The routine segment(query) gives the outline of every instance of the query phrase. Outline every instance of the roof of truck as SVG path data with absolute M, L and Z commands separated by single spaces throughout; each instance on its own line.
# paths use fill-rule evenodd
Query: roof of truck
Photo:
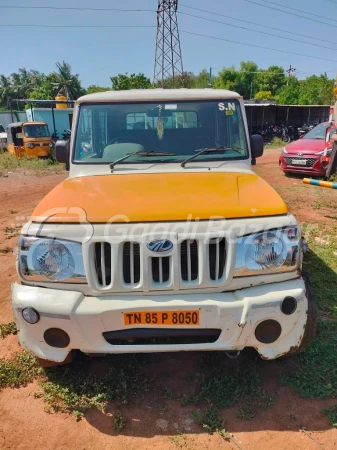
M 204 100 L 235 99 L 242 98 L 238 93 L 227 90 L 205 88 L 207 89 L 163 89 L 142 89 L 111 91 L 89 94 L 79 98 L 76 103 L 99 102 L 144 101 L 163 101 Z

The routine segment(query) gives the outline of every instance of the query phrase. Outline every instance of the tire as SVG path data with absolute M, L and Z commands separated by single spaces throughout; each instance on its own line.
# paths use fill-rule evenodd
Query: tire
M 291 139 L 289 135 L 283 135 L 282 137 L 282 141 L 286 143 L 290 143 Z

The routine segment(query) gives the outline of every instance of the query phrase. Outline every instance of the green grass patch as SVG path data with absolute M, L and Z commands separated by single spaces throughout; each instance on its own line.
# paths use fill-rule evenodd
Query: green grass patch
M 337 427 L 337 405 L 336 405 L 331 408 L 325 408 L 324 407 L 323 412 L 327 417 L 328 419 L 330 424 L 335 427 Z
M 0 155 L 0 176 L 6 176 L 9 171 L 13 171 L 19 169 L 28 169 L 33 171 L 36 173 L 60 172 L 64 170 L 64 165 L 57 163 L 53 157 L 43 159 L 41 158 L 28 159 L 26 158 L 19 159 L 14 155 L 10 153 L 6 152 L 1 154 Z
M 286 144 L 283 140 L 277 137 L 274 137 L 271 142 L 265 145 L 265 149 L 269 149 L 278 148 L 284 147 Z
M 280 373 L 280 379 L 281 383 L 289 386 L 301 393 L 304 397 L 312 399 L 319 398 L 337 397 L 337 323 L 330 321 L 320 321 L 318 324 L 318 332 L 312 343 L 305 352 L 293 358 L 296 363 L 294 369 L 289 373 Z
M 27 385 L 30 382 L 37 378 L 43 371 L 37 362 L 36 358 L 30 353 L 24 352 L 25 353 L 18 354 L 11 360 L 4 359 L 0 359 L 0 390 L 7 387 L 16 388 Z
M 219 410 L 215 408 L 211 407 L 202 412 L 199 411 L 197 412 L 192 412 L 192 418 L 195 423 L 201 426 L 210 433 L 220 430 L 223 425 L 224 420 Z
M 202 357 L 197 373 L 199 373 L 197 380 L 194 394 L 183 398 L 182 405 L 205 402 L 212 407 L 220 409 L 237 405 L 241 408 L 244 407 L 249 407 L 254 414 L 260 410 L 268 408 L 274 404 L 273 398 L 268 395 L 262 387 L 260 377 L 258 373 L 258 366 L 260 359 L 255 353 L 245 357 L 244 362 L 237 361 L 229 365 L 223 352 L 218 354 L 213 352 Z
M 114 429 L 120 431 L 124 429 L 127 421 L 121 414 L 115 414 L 114 417 Z
M 337 320 L 337 299 L 336 295 L 337 291 L 337 241 L 336 243 L 337 228 L 336 224 L 326 228 L 321 227 L 313 230 L 307 238 L 309 247 L 309 251 L 305 253 L 304 257 L 303 266 L 304 270 L 308 272 L 309 278 L 313 287 L 319 310 L 329 314 Z M 316 237 L 322 238 L 326 244 L 315 241 Z
M 2 325 L 0 325 L 0 338 L 4 338 L 9 335 L 12 334 L 16 334 L 17 332 L 16 322 L 11 322 L 10 323 Z
M 40 383 L 42 390 L 40 394 L 44 399 L 51 411 L 57 411 L 74 414 L 76 416 L 83 414 L 88 408 L 94 408 L 103 411 L 108 401 L 112 400 L 124 405 L 132 398 L 141 397 L 153 387 L 150 378 L 146 377 L 143 372 L 142 367 L 145 361 L 143 355 L 112 355 L 105 358 L 98 363 L 104 365 L 104 374 L 100 375 L 93 373 L 92 367 L 87 357 L 81 357 L 73 363 L 67 366 L 62 366 L 46 369 L 46 377 L 43 378 Z

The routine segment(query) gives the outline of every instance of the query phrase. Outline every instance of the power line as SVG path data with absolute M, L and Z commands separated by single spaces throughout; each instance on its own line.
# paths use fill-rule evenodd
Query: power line
M 303 19 L 304 19 L 318 23 L 335 28 L 336 28 L 336 26 L 325 22 L 320 21 L 307 17 L 301 16 L 301 15 L 286 11 L 285 11 L 281 9 L 255 2 L 256 1 L 250 0 L 244 0 L 247 2 L 258 5 L 259 6 L 274 10 L 293 16 L 299 17 Z
M 54 25 L 32 24 L 0 24 L 0 28 L 3 27 L 22 27 L 45 28 L 156 28 L 156 26 L 154 25 Z
M 248 44 L 248 43 L 231 40 L 223 38 L 206 35 L 187 31 L 181 30 L 179 31 L 182 33 L 198 36 L 212 39 L 217 40 L 243 45 L 266 50 L 270 50 L 283 53 L 288 54 L 316 59 L 333 62 L 337 63 L 337 60 L 333 60 L 325 58 L 318 57 L 310 55 L 303 54 L 292 52 L 282 50 L 268 47 L 261 46 L 253 44 Z
M 217 23 L 240 29 L 265 35 L 276 37 L 294 42 L 296 42 L 304 44 L 318 47 L 330 50 L 337 50 L 336 48 L 329 47 L 321 45 L 303 41 L 287 37 L 285 37 L 278 35 L 257 30 L 254 30 L 249 28 L 220 21 L 213 19 L 209 19 L 201 16 L 197 16 L 195 15 L 182 12 L 179 12 L 179 14 L 182 14 L 187 16 Z
M 32 24 L 5 24 L 7 25 L 0 24 L 0 27 L 20 27 L 43 28 L 107 28 L 157 28 L 153 25 L 62 25 L 54 25 Z M 315 59 L 333 62 L 337 63 L 337 60 L 328 59 L 315 56 L 292 52 L 287 51 L 268 47 L 261 46 L 253 44 L 249 44 L 245 42 L 236 41 L 218 37 L 206 35 L 198 33 L 182 30 L 179 31 L 182 33 L 207 38 L 215 40 L 219 40 L 236 44 L 248 46 L 261 49 L 274 51 L 276 52 Z
M 135 9 L 113 8 L 103 8 L 81 7 L 69 7 L 47 6 L 22 6 L 4 5 L 0 5 L 0 9 L 35 9 L 58 10 L 65 10 L 88 11 L 109 11 L 132 12 L 155 12 L 155 10 L 149 9 Z
M 63 10 L 86 11 L 91 11 L 105 12 L 109 11 L 128 12 L 156 12 L 155 10 L 147 9 L 136 9 L 114 8 L 78 7 L 70 7 L 48 6 L 22 6 L 0 5 L 0 9 L 28 9 Z M 216 13 L 182 4 L 181 6 L 211 14 L 254 25 L 298 36 L 330 43 L 334 44 L 329 40 L 321 39 L 319 38 L 292 32 L 288 30 L 284 30 L 268 26 L 264 24 L 260 24 L 236 18 L 218 13 Z M 198 18 L 211 21 L 211 19 L 198 16 L 190 15 L 192 17 Z M 289 40 L 290 38 L 269 34 L 272 36 L 278 37 Z M 316 44 L 311 44 L 295 40 L 295 42 L 305 43 L 306 44 L 319 46 Z M 234 25 L 223 22 L 219 22 L 233 27 Z M 250 31 L 262 33 L 257 30 L 246 29 Z M 187 15 L 189 14 L 179 11 L 177 13 Z M 288 8 L 294 10 L 303 12 L 303 11 L 292 8 Z M 322 16 L 316 16 L 321 17 L 331 20 L 329 18 Z M 327 0 L 333 3 L 336 3 L 332 0 Z M 259 0 L 263 2 L 267 0 Z M 311 13 L 305 13 L 312 15 Z M 268 2 L 274 4 L 276 3 Z M 261 6 L 265 6 L 260 4 L 259 4 Z M 238 27 L 244 29 L 243 27 Z M 336 49 L 328 48 L 334 50 Z
M 207 13 L 213 15 L 224 17 L 233 20 L 253 25 L 259 26 L 264 28 L 282 32 L 293 35 L 307 38 L 316 40 L 317 41 L 327 42 L 328 43 L 337 45 L 337 43 L 331 42 L 331 40 L 327 40 L 298 33 L 290 32 L 292 31 L 277 28 L 268 26 L 264 24 L 261 24 L 245 20 L 222 14 L 190 6 L 183 4 L 180 5 L 183 6 L 183 7 Z M 331 1 L 333 0 L 329 0 L 327 1 Z
M 335 20 L 326 16 L 322 16 L 305 11 L 290 7 L 287 5 L 281 5 L 277 3 L 273 2 L 269 0 L 259 0 L 265 3 L 268 3 L 280 7 L 292 10 L 298 12 L 305 13 L 303 14 L 310 15 L 316 17 L 325 19 L 333 21 Z

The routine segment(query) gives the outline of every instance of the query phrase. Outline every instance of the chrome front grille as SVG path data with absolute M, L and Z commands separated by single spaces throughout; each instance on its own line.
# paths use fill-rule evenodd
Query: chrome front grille
M 209 275 L 211 280 L 215 281 L 219 280 L 223 277 L 224 273 L 226 257 L 226 243 L 224 238 L 220 239 L 221 238 L 215 238 L 210 240 L 209 244 Z
M 198 244 L 196 240 L 184 240 L 180 246 L 180 255 L 181 273 L 181 277 L 183 281 L 193 281 L 198 279 L 199 266 L 198 259 Z
M 103 287 L 107 286 L 111 284 L 111 245 L 106 242 L 96 242 L 94 250 L 94 260 L 98 284 Z
M 283 158 L 286 160 L 287 165 L 292 165 L 299 168 L 302 167 L 313 167 L 318 158 L 310 158 L 302 157 L 304 158 L 294 157 L 287 157 Z M 292 164 L 292 161 L 293 159 L 297 160 L 298 159 L 305 159 L 306 161 L 306 165 Z
M 151 261 L 152 281 L 155 283 L 160 283 L 160 284 L 169 282 L 170 276 L 170 259 L 172 259 L 168 256 L 166 257 L 153 257 L 152 256 Z
M 138 284 L 140 280 L 140 247 L 139 243 L 129 242 L 125 242 L 123 246 L 123 279 L 125 284 L 132 284 L 130 285 Z
M 123 292 L 140 291 L 147 292 L 160 290 L 173 291 L 203 288 L 212 288 L 224 285 L 229 277 L 230 264 L 226 264 L 228 257 L 232 258 L 233 252 L 228 253 L 228 248 L 232 247 L 223 236 L 206 238 L 200 235 L 195 239 L 179 238 L 179 234 L 172 237 L 173 247 L 161 253 L 150 250 L 147 246 L 150 238 L 139 236 L 133 240 L 112 242 L 96 242 L 88 245 L 91 250 L 86 254 L 91 258 L 89 264 L 90 270 L 87 276 L 89 284 L 97 291 L 112 292 Z

